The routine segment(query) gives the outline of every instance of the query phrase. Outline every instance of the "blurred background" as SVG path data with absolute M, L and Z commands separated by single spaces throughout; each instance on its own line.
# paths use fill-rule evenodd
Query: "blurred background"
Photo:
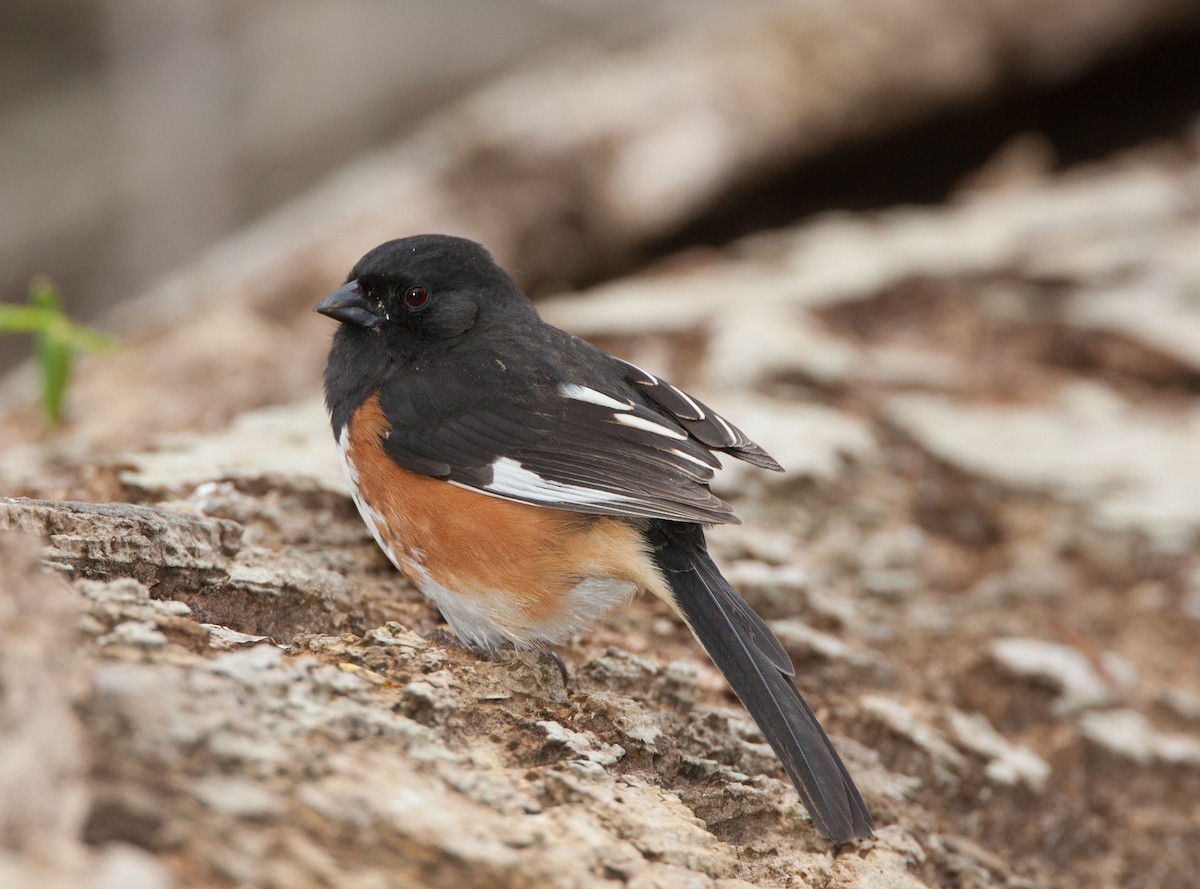
M 8 0 L 0 15 L 0 300 L 20 300 L 33 273 L 48 273 L 61 283 L 72 312 L 84 319 L 145 288 L 158 276 L 199 255 L 208 245 L 282 203 L 363 153 L 403 138 L 420 120 L 504 72 L 543 63 L 581 46 L 623 48 L 728 12 L 714 0 L 501 0 L 358 0 L 354 2 L 258 0 Z M 817 210 L 938 200 L 1015 135 L 1034 133 L 1042 161 L 1056 168 L 1095 158 L 1158 135 L 1185 133 L 1200 103 L 1200 56 L 1194 20 L 1169 14 L 1169 2 L 1145 4 L 1165 9 L 1156 26 L 1139 26 L 1092 46 L 1085 39 L 1063 47 L 1061 71 L 1011 65 L 994 84 L 956 102 L 938 102 L 906 120 L 853 127 L 814 149 L 785 152 L 693 212 L 675 219 L 643 255 L 703 242 L 718 243 L 761 226 L 788 223 Z M 0 365 L 10 365 L 22 351 L 11 337 L 0 345 Z M 588 270 L 592 277 L 622 270 L 618 265 Z M 825 17 L 821 4 L 790 4 Z M 1132 17 L 1113 3 L 1109 20 Z M 845 77 L 863 77 L 848 63 Z
M 196 255 L 215 240 L 296 195 L 324 175 L 372 148 L 404 136 L 406 129 L 486 79 L 584 42 L 628 40 L 658 31 L 717 6 L 714 0 L 501 0 L 492 3 L 475 0 L 251 0 L 11 0 L 0 12 L 0 300 L 21 300 L 31 275 L 47 272 L 61 284 L 73 312 L 87 318 Z M 0 342 L 0 366 L 16 359 L 17 343 Z

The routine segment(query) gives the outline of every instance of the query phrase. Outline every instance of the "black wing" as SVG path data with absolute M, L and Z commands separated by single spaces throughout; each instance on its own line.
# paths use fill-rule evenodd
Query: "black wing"
M 448 479 L 474 488 L 492 482 L 491 464 L 498 458 L 545 437 L 562 423 L 561 408 L 552 396 L 553 387 L 538 377 L 519 373 L 490 355 L 476 354 L 470 363 L 434 364 L 413 370 L 386 383 L 378 392 L 380 407 L 391 428 L 383 442 L 384 450 L 398 465 L 415 473 Z
M 476 349 L 465 355 L 448 354 L 388 383 L 380 392 L 380 405 L 392 428 L 384 442 L 385 451 L 402 467 L 502 498 L 588 513 L 708 523 L 737 522 L 731 508 L 707 489 L 719 464 L 714 449 L 774 470 L 780 466 L 730 423 L 684 392 L 576 338 L 547 327 L 558 339 L 546 351 L 560 359 L 553 364 L 525 350 Z
M 624 370 L 624 376 L 627 381 L 636 385 L 649 399 L 683 425 L 691 436 L 711 448 L 722 451 L 757 466 L 775 471 L 783 471 L 783 467 L 740 430 L 706 405 L 669 383 L 633 364 L 619 359 L 615 359 Z

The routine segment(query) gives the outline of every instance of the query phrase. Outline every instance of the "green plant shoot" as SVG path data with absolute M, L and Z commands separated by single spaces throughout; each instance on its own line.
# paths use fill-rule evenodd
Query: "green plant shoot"
M 0 304 L 0 334 L 29 333 L 33 334 L 35 358 L 39 373 L 41 404 L 44 417 L 51 427 L 60 423 L 64 395 L 70 374 L 73 357 L 76 352 L 101 353 L 109 351 L 116 346 L 114 341 L 100 333 L 73 322 L 64 313 L 59 289 L 53 281 L 42 275 L 31 280 L 27 305 Z

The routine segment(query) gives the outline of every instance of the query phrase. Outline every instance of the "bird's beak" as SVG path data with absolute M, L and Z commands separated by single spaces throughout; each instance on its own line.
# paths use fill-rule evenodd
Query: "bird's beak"
M 371 328 L 383 322 L 384 318 L 376 305 L 366 299 L 359 288 L 357 281 L 350 281 L 328 296 L 315 307 L 315 311 L 346 324 L 367 328 Z

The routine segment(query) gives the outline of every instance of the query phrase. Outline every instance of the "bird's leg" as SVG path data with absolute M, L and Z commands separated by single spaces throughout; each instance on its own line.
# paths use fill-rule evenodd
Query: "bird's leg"
M 557 667 L 562 679 L 564 687 L 569 693 L 570 687 L 570 677 L 568 669 L 563 659 L 559 653 L 552 649 L 546 648 L 540 649 L 537 653 L 540 661 L 544 663 L 551 662 Z

